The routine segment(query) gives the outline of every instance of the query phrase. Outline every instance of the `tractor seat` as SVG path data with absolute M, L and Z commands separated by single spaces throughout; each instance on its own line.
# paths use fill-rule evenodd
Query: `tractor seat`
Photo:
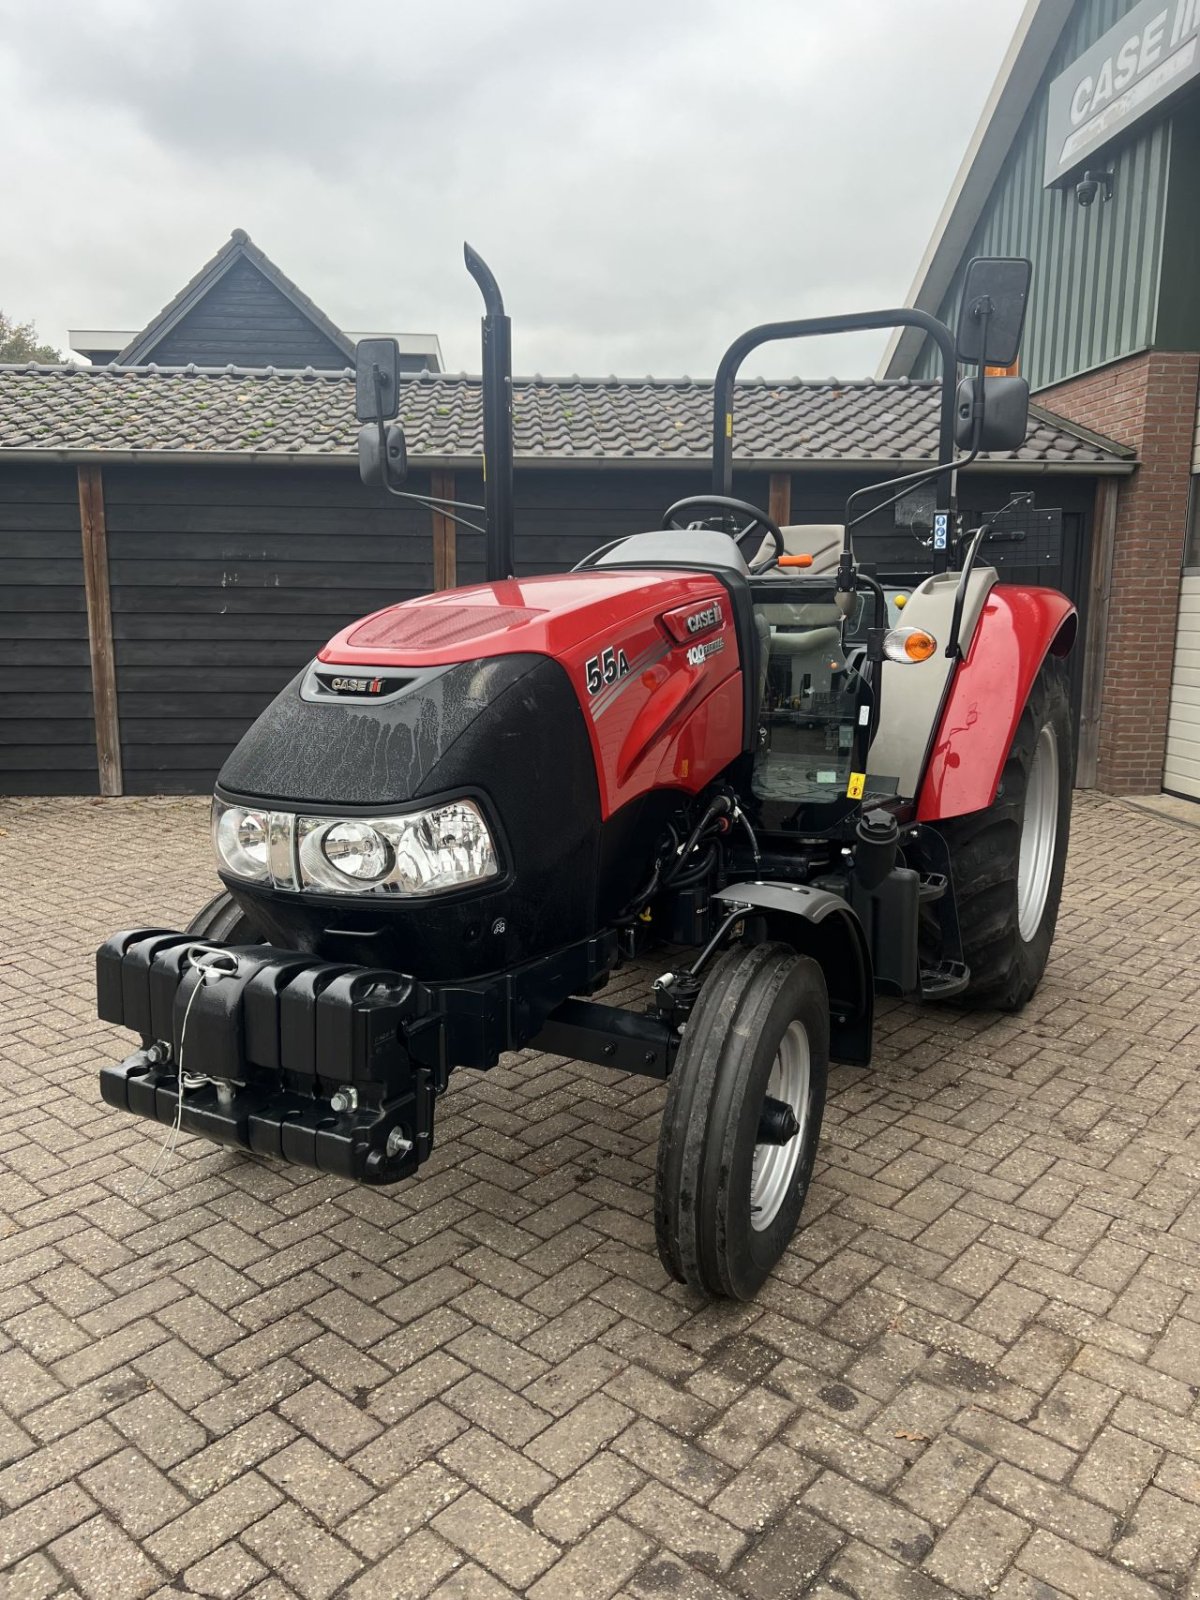
M 813 559 L 812 566 L 804 569 L 771 568 L 764 576 L 785 578 L 809 574 L 824 574 L 836 571 L 844 539 L 844 526 L 833 524 L 815 524 L 811 525 L 786 525 L 781 528 L 787 555 L 810 554 Z M 751 566 L 773 554 L 774 543 L 768 536 L 752 560 Z
M 761 658 L 758 685 L 758 706 L 762 705 L 771 657 L 788 656 L 791 681 L 797 685 L 805 682 L 828 689 L 831 669 L 841 657 L 842 616 L 833 602 L 770 602 L 765 593 L 773 582 L 835 573 L 845 536 L 843 525 L 820 524 L 816 525 L 788 525 L 781 527 L 787 554 L 810 554 L 814 560 L 808 568 L 771 568 L 755 578 L 755 620 L 760 639 Z M 751 563 L 765 558 L 774 551 L 774 541 L 767 537 Z

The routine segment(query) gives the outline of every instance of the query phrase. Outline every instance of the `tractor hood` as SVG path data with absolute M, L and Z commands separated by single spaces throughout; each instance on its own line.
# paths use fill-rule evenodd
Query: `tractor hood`
M 394 817 L 469 798 L 486 821 L 503 871 L 475 887 L 424 898 L 294 888 L 284 873 L 256 883 L 222 870 L 225 881 L 256 922 L 282 946 L 344 954 L 346 938 L 371 936 L 354 957 L 418 975 L 459 976 L 521 962 L 587 937 L 645 881 L 664 818 L 684 794 L 696 794 L 741 750 L 743 686 L 732 616 L 719 579 L 690 571 L 645 569 L 514 580 L 432 595 L 381 611 L 344 629 L 268 706 L 225 761 L 216 792 L 227 805 L 280 816 L 308 819 Z
M 334 637 L 317 657 L 322 664 L 368 667 L 445 665 L 473 657 L 494 657 L 528 653 L 560 659 L 591 639 L 605 636 L 647 605 L 659 604 L 664 610 L 719 589 L 711 577 L 671 570 L 589 571 L 509 580 L 435 593 L 389 607 L 352 624 Z

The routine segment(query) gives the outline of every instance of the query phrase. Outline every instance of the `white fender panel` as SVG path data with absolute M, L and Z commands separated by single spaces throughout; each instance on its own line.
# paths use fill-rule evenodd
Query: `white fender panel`
M 915 798 L 920 785 L 925 759 L 939 715 L 953 664 L 946 654 L 960 572 L 948 572 L 928 577 L 912 590 L 898 625 L 924 629 L 937 641 L 938 649 L 927 661 L 916 663 L 883 663 L 880 724 L 868 758 L 871 776 L 897 779 L 897 791 L 902 798 Z M 977 628 L 987 595 L 999 579 L 995 568 L 975 567 L 968 582 L 959 634 L 960 648 L 965 656 Z

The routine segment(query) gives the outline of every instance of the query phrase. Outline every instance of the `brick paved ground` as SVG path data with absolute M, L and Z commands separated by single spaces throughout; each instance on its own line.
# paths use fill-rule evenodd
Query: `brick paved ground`
M 129 1042 L 92 1020 L 91 948 L 115 926 L 186 919 L 211 889 L 203 805 L 195 801 L 7 802 L 0 812 L 0 1063 L 0 1594 L 13 1597 L 324 1596 L 667 1600 L 999 1596 L 1004 1600 L 1138 1600 L 1200 1591 L 1200 834 L 1110 801 L 1081 801 L 1065 908 L 1049 976 L 1037 1000 L 1017 1019 L 885 1007 L 874 1071 L 838 1070 L 806 1229 L 755 1306 L 710 1308 L 662 1280 L 648 1219 L 661 1089 L 551 1058 L 519 1057 L 487 1077 L 461 1074 L 443 1105 L 438 1151 L 416 1184 L 370 1192 L 184 1141 L 167 1178 L 139 1195 L 159 1134 L 99 1104 L 95 1068 Z

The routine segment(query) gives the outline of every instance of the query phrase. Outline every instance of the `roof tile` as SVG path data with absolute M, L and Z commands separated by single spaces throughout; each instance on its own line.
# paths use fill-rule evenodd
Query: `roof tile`
M 0 365 L 0 450 L 84 451 L 353 457 L 356 447 L 353 373 L 202 369 L 43 367 Z M 909 381 L 746 381 L 737 388 L 735 453 L 738 460 L 778 463 L 891 463 L 932 459 L 936 451 L 939 384 Z M 516 460 L 594 459 L 703 461 L 710 455 L 712 386 L 690 380 L 560 380 L 534 378 L 514 382 L 514 435 Z M 473 376 L 424 374 L 403 380 L 400 412 L 411 458 L 466 461 L 482 454 L 481 382 Z M 1130 452 L 1034 407 L 1027 445 L 1000 458 L 1085 465 L 1128 459 Z

